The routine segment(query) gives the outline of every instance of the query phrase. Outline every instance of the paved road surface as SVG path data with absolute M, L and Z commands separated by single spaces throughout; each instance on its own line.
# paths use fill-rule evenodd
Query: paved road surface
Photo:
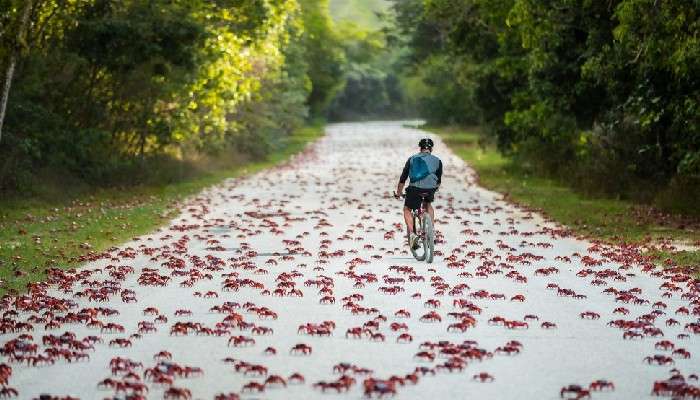
M 374 378 L 404 377 L 420 366 L 436 372 L 396 387 L 398 399 L 557 399 L 563 386 L 603 379 L 613 382 L 616 390 L 592 394 L 601 399 L 649 399 L 653 381 L 667 379 L 672 366 L 647 365 L 644 356 L 666 355 L 685 376 L 700 372 L 700 336 L 692 332 L 698 311 L 689 282 L 679 275 L 644 272 L 635 249 L 614 249 L 566 236 L 564 231 L 535 214 L 500 201 L 500 196 L 476 186 L 473 172 L 436 138 L 435 154 L 443 159 L 445 174 L 437 202 L 438 257 L 432 266 L 413 260 L 404 249 L 399 202 L 389 197 L 402 167 L 423 132 L 402 127 L 401 123 L 332 124 L 325 138 L 289 163 L 244 179 L 232 179 L 193 198 L 170 226 L 131 242 L 86 264 L 78 273 L 56 274 L 50 287 L 38 286 L 30 296 L 5 305 L 4 361 L 13 367 L 8 386 L 19 390 L 19 398 L 30 399 L 43 393 L 92 399 L 126 395 L 97 384 L 110 377 L 125 391 L 123 382 L 136 382 L 157 365 L 154 354 L 167 350 L 177 366 L 202 368 L 187 378 L 178 376 L 174 365 L 161 364 L 160 379 L 174 378 L 173 387 L 191 390 L 192 398 L 210 399 L 220 393 L 240 393 L 242 398 L 362 398 L 363 369 L 371 370 Z M 648 320 L 646 337 L 623 341 L 624 329 L 607 326 L 611 320 L 633 321 L 656 310 L 659 316 Z M 304 384 L 268 385 L 262 393 L 241 392 L 244 385 L 276 374 L 286 379 L 295 372 L 305 376 Z M 357 381 L 339 395 L 331 384 L 324 393 L 315 382 L 335 382 L 340 376 L 333 367 L 341 362 L 354 365 L 346 374 Z M 334 322 L 330 337 L 297 333 L 300 324 Z M 125 378 L 126 362 L 112 375 L 109 361 L 118 356 L 143 365 L 132 367 L 133 376 Z M 664 339 L 692 353 L 688 360 L 654 346 Z M 462 311 L 476 323 L 463 332 L 447 331 Z M 147 398 L 162 399 L 167 387 L 145 379 Z M 508 321 L 527 321 L 529 329 L 511 329 L 490 319 L 499 316 Z M 75 343 L 91 335 L 102 339 L 92 349 L 80 350 Z M 228 344 L 232 335 L 253 338 L 256 344 L 240 347 Z M 359 338 L 346 338 L 346 330 L 371 322 Z M 53 366 L 25 349 L 34 342 L 40 355 L 52 354 Z M 295 344 L 309 344 L 312 354 L 289 354 Z M 503 347 L 510 341 L 520 341 L 519 353 L 504 354 Z M 442 322 L 421 322 L 421 317 L 433 310 L 441 316 Z M 494 377 L 493 383 L 474 380 L 472 376 L 485 371 Z M 89 360 L 66 362 L 72 352 L 89 354 Z M 420 350 L 437 355 L 433 361 L 414 357 Z M 412 343 L 396 343 L 401 333 L 411 334 Z M 253 332 L 251 326 L 273 329 L 272 335 Z M 267 367 L 267 375 L 258 376 L 251 364 Z M 125 331 L 111 333 L 107 323 L 121 324 Z M 665 299 L 662 284 L 678 287 Z M 121 348 L 113 339 L 129 339 L 132 346 Z M 600 319 L 583 319 L 581 312 L 599 313 Z M 155 307 L 162 320 L 143 312 L 149 307 Z M 462 358 L 447 364 L 464 371 L 445 369 L 450 355 Z M 391 323 L 406 324 L 407 330 L 392 331 Z M 33 328 L 30 333 L 15 324 L 28 321 Z M 10 341 L 27 332 L 34 340 Z M 626 304 L 607 291 L 640 290 L 618 294 Z M 334 304 L 319 304 L 324 295 L 334 298 Z M 630 310 L 628 315 L 612 313 L 618 306 Z M 394 315 L 401 308 L 411 314 L 406 319 Z M 540 327 L 543 321 L 557 324 L 552 330 Z M 690 315 L 675 314 L 679 307 L 689 308 Z M 431 298 L 441 303 L 434 309 L 426 305 Z M 52 330 L 43 329 L 52 318 L 57 324 Z M 276 348 L 276 355 L 264 354 L 267 347 Z M 72 332 L 76 337 L 57 338 L 65 332 Z M 652 337 L 655 326 L 665 336 Z M 524 295 L 524 301 L 510 301 L 516 295 Z M 666 326 L 669 317 L 680 324 Z M 462 298 L 464 308 L 453 305 Z M 210 311 L 216 305 L 224 312 Z

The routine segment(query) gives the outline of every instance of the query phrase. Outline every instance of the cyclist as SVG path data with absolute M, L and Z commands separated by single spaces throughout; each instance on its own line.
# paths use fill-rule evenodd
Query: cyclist
M 409 184 L 406 190 L 405 202 L 403 212 L 408 234 L 409 245 L 413 248 L 416 243 L 416 235 L 411 211 L 421 208 L 422 194 L 427 195 L 424 200 L 427 204 L 427 210 L 434 222 L 434 211 L 431 204 L 434 199 L 434 193 L 440 187 L 443 168 L 441 160 L 432 154 L 434 144 L 432 139 L 428 138 L 420 139 L 418 144 L 420 151 L 410 157 L 406 162 L 400 177 L 396 192 L 397 197 L 402 193 L 406 180 L 410 178 Z

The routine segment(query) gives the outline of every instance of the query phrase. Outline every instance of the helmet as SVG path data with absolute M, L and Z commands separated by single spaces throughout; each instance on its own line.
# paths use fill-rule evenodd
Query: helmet
M 421 149 L 428 149 L 432 150 L 432 149 L 434 145 L 433 140 L 429 138 L 424 138 L 420 140 L 418 144 Z

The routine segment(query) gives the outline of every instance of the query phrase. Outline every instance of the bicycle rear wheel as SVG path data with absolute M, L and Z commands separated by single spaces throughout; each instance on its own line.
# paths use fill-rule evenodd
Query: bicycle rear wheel
M 424 220 L 422 224 L 424 233 L 424 239 L 423 243 L 424 249 L 424 258 L 427 263 L 432 263 L 434 256 L 434 247 L 435 239 L 433 222 L 430 214 L 426 213 L 423 216 L 423 220 Z
M 426 259 L 426 255 L 424 235 L 423 220 L 422 218 L 417 218 L 414 214 L 413 219 L 414 225 L 414 229 L 417 235 L 416 244 L 415 248 L 411 247 L 409 241 L 409 247 L 412 254 L 417 261 L 423 261 Z

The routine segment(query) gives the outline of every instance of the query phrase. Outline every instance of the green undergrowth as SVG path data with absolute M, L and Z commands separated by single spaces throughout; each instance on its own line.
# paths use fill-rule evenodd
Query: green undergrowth
M 577 235 L 604 240 L 609 242 L 646 243 L 652 248 L 650 254 L 656 256 L 660 262 L 670 259 L 678 265 L 700 269 L 700 250 L 664 251 L 654 245 L 664 240 L 669 240 L 674 244 L 686 245 L 696 249 L 700 243 L 700 225 L 696 221 L 689 223 L 688 218 L 660 213 L 647 206 L 622 200 L 586 196 L 555 180 L 538 176 L 515 164 L 496 149 L 477 128 L 430 127 L 426 129 L 440 135 L 448 146 L 477 172 L 479 181 L 483 187 L 503 194 L 505 198 L 522 206 L 535 210 L 573 230 Z
M 179 201 L 225 179 L 254 173 L 284 161 L 304 149 L 307 144 L 323 136 L 323 124 L 315 124 L 298 130 L 283 140 L 265 160 L 252 162 L 234 161 L 224 168 L 204 170 L 191 174 L 184 180 L 168 184 L 106 189 L 95 189 L 88 192 L 82 187 L 76 196 L 64 195 L 51 199 L 41 195 L 27 200 L 12 199 L 0 199 L 0 294 L 22 292 L 28 283 L 43 280 L 47 268 L 55 267 L 68 268 L 78 265 L 77 258 L 90 252 L 98 252 L 138 236 L 152 231 L 166 222 L 176 214 Z

